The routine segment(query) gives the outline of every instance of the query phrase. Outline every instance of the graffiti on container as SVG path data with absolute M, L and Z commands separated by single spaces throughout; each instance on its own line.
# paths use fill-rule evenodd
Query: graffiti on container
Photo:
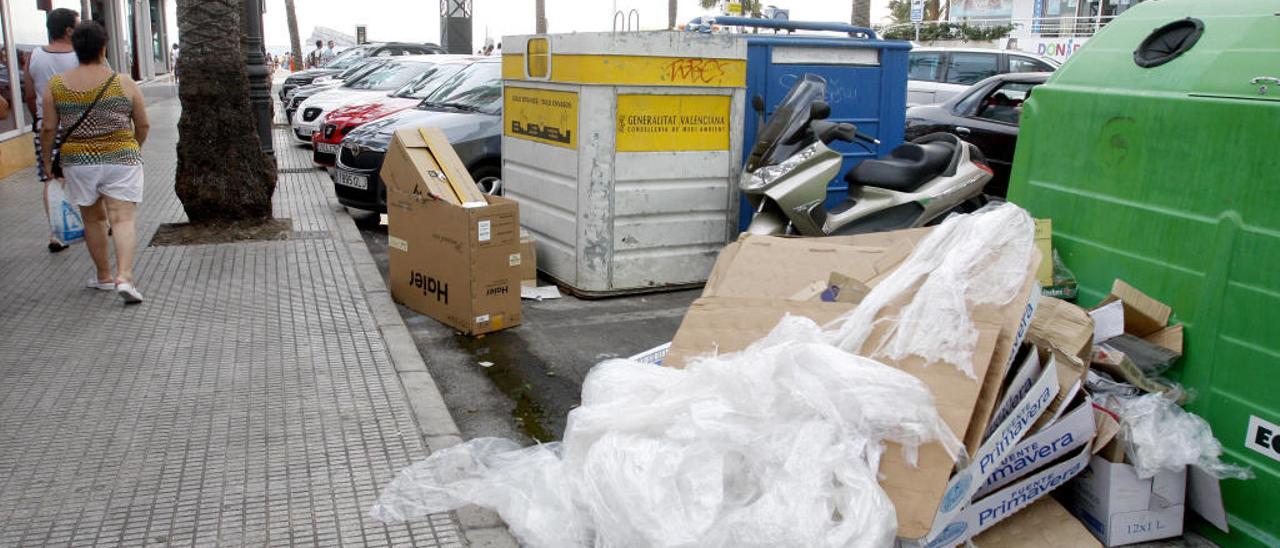
M 722 81 L 728 75 L 724 64 L 721 60 L 700 58 L 681 58 L 668 63 L 665 68 L 665 81 L 676 83 L 710 84 Z

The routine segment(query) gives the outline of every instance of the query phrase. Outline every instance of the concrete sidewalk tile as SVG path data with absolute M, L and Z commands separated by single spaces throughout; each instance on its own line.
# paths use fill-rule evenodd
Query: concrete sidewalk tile
M 488 529 L 477 529 L 467 530 L 465 534 L 470 547 L 475 548 L 519 548 L 519 544 L 513 536 L 504 528 L 492 528 Z
M 428 370 L 421 356 L 411 335 L 406 327 L 401 323 L 399 324 L 390 324 L 380 328 L 383 338 L 385 342 L 394 367 L 397 372 L 404 373 L 412 372 L 417 373 L 427 373 Z
M 439 436 L 425 436 L 425 442 L 433 453 L 459 445 L 464 442 L 460 435 L 441 435 Z
M 376 325 L 380 328 L 395 326 L 404 326 L 404 322 L 399 313 L 398 308 L 388 291 L 384 290 L 375 290 L 366 292 L 366 298 L 376 321 Z M 412 343 L 411 336 L 409 342 Z
M 426 372 L 401 372 L 399 376 L 409 399 L 420 430 L 424 436 L 460 435 L 458 429 L 430 374 Z
M 467 505 L 455 511 L 460 524 L 467 530 L 474 529 L 483 529 L 507 526 L 495 511 L 474 505 Z

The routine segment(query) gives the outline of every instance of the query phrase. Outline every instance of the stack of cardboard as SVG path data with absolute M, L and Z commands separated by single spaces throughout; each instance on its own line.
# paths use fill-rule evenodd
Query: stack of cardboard
M 1218 479 L 1195 466 L 1182 470 L 1162 470 L 1151 478 L 1141 479 L 1127 457 L 1123 436 L 1098 438 L 1099 449 L 1084 473 L 1058 494 L 1060 500 L 1107 547 L 1181 536 L 1185 512 L 1188 507 L 1225 532 L 1227 527 Z M 1097 319 L 1091 367 L 1140 391 L 1163 391 L 1171 388 L 1167 381 L 1154 376 L 1182 355 L 1183 325 L 1169 325 L 1172 309 L 1121 280 L 1115 280 L 1111 293 L 1088 314 Z M 1110 401 L 1097 401 L 1094 406 L 1114 420 L 1115 412 L 1109 409 Z
M 937 443 L 921 447 L 916 467 L 908 463 L 897 448 L 889 447 L 880 465 L 881 485 L 895 505 L 901 541 L 930 546 L 958 545 L 988 530 L 983 539 L 1009 539 L 1012 532 L 1034 527 L 1049 545 L 1088 545 L 1086 527 L 1072 518 L 1052 528 L 1036 525 L 1067 516 L 1060 502 L 1043 497 L 1105 458 L 1094 455 L 1112 443 L 1119 429 L 1115 415 L 1096 403 L 1084 386 L 1094 349 L 1095 324 L 1093 316 L 1073 304 L 1040 295 L 1039 252 L 1034 253 L 1022 290 L 1003 306 L 978 305 L 969 310 L 978 331 L 973 364 L 976 380 L 945 364 L 927 364 L 915 357 L 885 362 L 915 375 L 930 386 L 943 419 L 964 442 L 971 458 L 955 464 Z M 722 251 L 701 297 L 692 304 L 661 364 L 679 368 L 698 355 L 738 351 L 767 334 L 784 315 L 795 314 L 826 324 L 852 311 L 867 293 L 905 261 L 929 229 L 920 229 L 850 237 L 795 239 L 746 235 Z M 1181 328 L 1165 328 L 1168 316 L 1117 284 L 1117 302 L 1140 313 L 1131 321 L 1142 337 L 1157 344 L 1177 340 Z M 862 350 L 868 354 L 883 340 L 884 326 L 878 325 Z M 1087 530 L 1110 544 L 1092 523 Z
M 478 335 L 518 325 L 521 320 L 520 295 L 522 263 L 518 204 L 500 197 L 485 195 L 479 190 L 442 132 L 435 128 L 397 130 L 380 174 L 387 187 L 390 281 L 392 298 L 465 334 Z

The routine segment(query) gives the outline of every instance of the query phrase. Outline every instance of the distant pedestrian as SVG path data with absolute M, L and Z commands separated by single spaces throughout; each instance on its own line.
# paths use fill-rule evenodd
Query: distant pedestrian
M 336 55 L 335 47 L 335 43 L 333 40 L 329 40 L 327 44 L 327 48 L 322 52 L 321 57 L 321 65 L 325 65 L 332 61 Z
M 171 50 L 171 71 L 175 85 L 178 83 L 178 72 L 177 70 L 179 54 L 179 47 L 177 43 L 173 43 Z
M 33 126 L 36 154 L 38 158 L 42 150 L 41 121 L 44 113 L 44 104 L 41 100 L 51 80 L 55 75 L 75 68 L 78 64 L 72 45 L 71 38 L 79 17 L 78 12 L 64 8 L 58 8 L 49 12 L 46 18 L 46 25 L 49 41 L 49 45 L 34 49 L 29 59 L 23 78 L 24 100 L 27 104 L 28 110 L 35 115 Z M 37 163 L 37 176 L 42 185 L 44 208 L 42 215 L 48 219 L 48 183 L 51 179 L 43 164 Z M 66 244 L 53 235 L 51 231 L 47 248 L 52 252 L 57 252 L 67 248 Z
M 84 221 L 86 242 L 97 275 L 88 281 L 89 288 L 116 291 L 127 304 L 141 303 L 143 297 L 134 285 L 133 263 L 136 250 L 135 213 L 143 195 L 143 159 L 139 149 L 146 139 L 149 128 L 143 95 L 129 75 L 116 73 L 105 62 L 108 33 L 100 24 L 90 21 L 77 25 L 71 39 L 80 66 L 52 78 L 43 96 L 45 117 L 42 128 L 43 146 L 40 158 L 46 172 L 53 173 L 52 157 L 55 134 L 63 135 L 59 158 L 66 184 L 66 199 L 79 207 Z M 115 249 L 116 270 L 113 276 L 109 261 L 108 220 Z
M 308 55 L 307 62 L 307 68 L 314 68 L 320 66 L 320 61 L 322 53 L 323 43 L 321 40 L 316 40 L 315 44 L 316 48 Z

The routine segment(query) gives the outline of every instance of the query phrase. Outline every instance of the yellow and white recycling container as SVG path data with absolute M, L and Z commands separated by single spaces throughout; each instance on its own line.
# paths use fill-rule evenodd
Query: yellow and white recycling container
M 730 36 L 661 31 L 653 32 L 558 34 L 504 37 L 503 67 L 504 95 L 502 155 L 504 195 L 520 204 L 522 224 L 536 235 L 539 270 L 579 295 L 598 296 L 681 287 L 704 282 L 722 246 L 737 233 L 737 179 L 740 171 L 746 73 L 746 41 Z

